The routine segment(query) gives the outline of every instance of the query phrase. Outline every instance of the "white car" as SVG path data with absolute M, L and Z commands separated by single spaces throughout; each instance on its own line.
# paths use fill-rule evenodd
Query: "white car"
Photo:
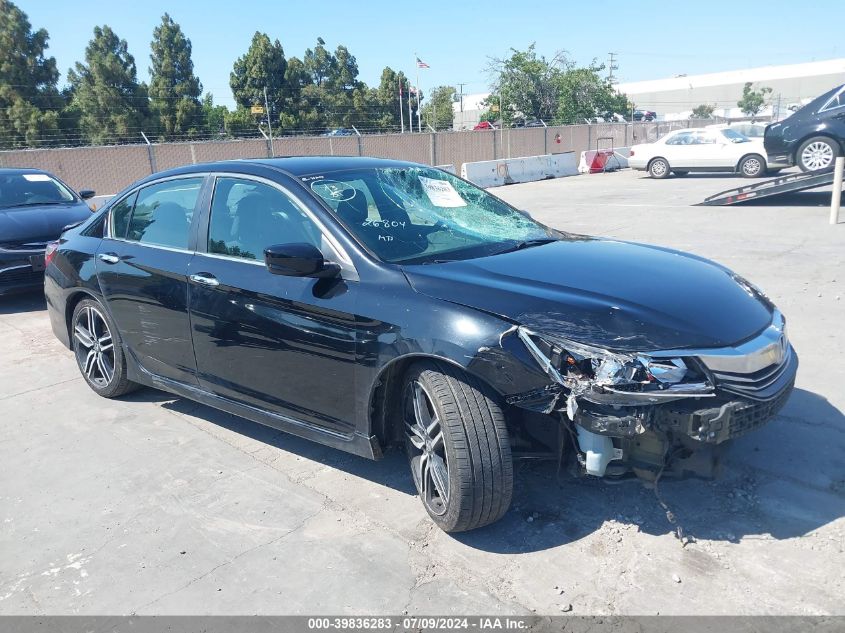
M 690 172 L 725 171 L 737 173 L 750 178 L 764 176 L 769 167 L 762 139 L 751 139 L 732 129 L 687 128 L 671 132 L 654 143 L 635 145 L 631 148 L 628 163 L 632 169 L 647 171 L 652 178 L 667 178 L 671 172 L 682 177 Z

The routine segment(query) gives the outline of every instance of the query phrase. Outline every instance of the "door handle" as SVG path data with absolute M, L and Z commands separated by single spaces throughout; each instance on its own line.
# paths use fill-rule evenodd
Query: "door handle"
M 98 255 L 98 259 L 105 263 L 110 264 L 115 264 L 119 263 L 120 259 L 118 256 L 112 253 L 103 253 Z
M 189 278 L 192 281 L 199 284 L 210 287 L 216 287 L 221 283 L 213 275 L 206 273 L 198 273 L 196 274 L 191 274 Z

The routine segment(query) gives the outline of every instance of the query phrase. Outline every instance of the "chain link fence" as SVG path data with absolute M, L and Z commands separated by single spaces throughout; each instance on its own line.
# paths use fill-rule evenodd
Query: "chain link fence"
M 547 127 L 476 131 L 449 131 L 432 133 L 368 134 L 360 136 L 310 137 L 301 136 L 274 138 L 272 142 L 262 139 L 251 139 L 43 149 L 0 151 L 0 167 L 28 167 L 42 169 L 54 174 L 76 189 L 93 189 L 104 195 L 116 193 L 139 178 L 182 165 L 233 159 L 307 155 L 360 156 L 391 158 L 433 165 L 454 165 L 458 170 L 462 163 L 529 156 L 621 147 L 651 142 L 672 130 L 713 122 L 675 121 L 663 122 L 608 123 Z

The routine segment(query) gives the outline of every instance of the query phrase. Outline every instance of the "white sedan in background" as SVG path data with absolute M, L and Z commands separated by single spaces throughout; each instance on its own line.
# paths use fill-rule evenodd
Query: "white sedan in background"
M 690 172 L 725 171 L 737 173 L 749 178 L 765 176 L 769 167 L 762 139 L 751 139 L 729 127 L 719 129 L 709 128 L 689 128 L 671 132 L 654 143 L 633 145 L 627 162 L 632 169 L 647 171 L 652 178 L 666 178 L 671 173 L 682 177 Z

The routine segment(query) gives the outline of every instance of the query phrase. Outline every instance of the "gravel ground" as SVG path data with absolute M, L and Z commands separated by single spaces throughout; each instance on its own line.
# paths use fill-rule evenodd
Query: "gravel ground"
M 0 444 L 0 614 L 391 614 L 474 613 L 497 614 L 845 614 L 845 371 L 841 368 L 845 352 L 845 224 L 827 225 L 829 194 L 806 192 L 767 205 L 719 208 L 691 206 L 710 194 L 742 183 L 733 178 L 705 176 L 653 181 L 628 171 L 511 186 L 494 192 L 545 222 L 567 230 L 676 247 L 718 260 L 762 286 L 788 316 L 789 331 L 802 362 L 794 395 L 775 421 L 732 446 L 721 480 L 662 482 L 660 492 L 694 542 L 682 548 L 652 491 L 635 482 L 617 485 L 558 475 L 553 464 L 519 464 L 513 508 L 500 523 L 468 534 L 449 536 L 434 528 L 414 494 L 403 455 L 395 453 L 376 463 L 337 452 L 154 390 L 144 390 L 114 402 L 100 399 L 85 386 L 68 351 L 52 338 L 42 298 L 33 295 L 0 300 L 0 415 L 5 429 Z

